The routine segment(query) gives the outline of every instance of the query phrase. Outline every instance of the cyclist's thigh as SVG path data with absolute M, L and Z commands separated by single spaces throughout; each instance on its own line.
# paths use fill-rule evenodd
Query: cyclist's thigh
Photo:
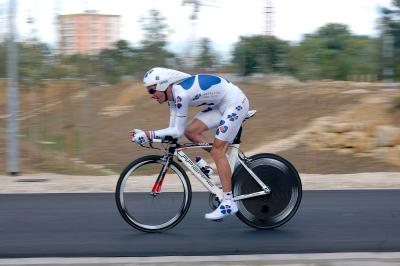
M 199 120 L 203 123 L 208 127 L 208 129 L 216 128 L 219 124 L 220 119 L 221 121 L 222 113 L 217 109 L 218 108 L 214 109 L 210 107 L 196 114 L 193 120 Z
M 186 126 L 185 131 L 191 132 L 202 133 L 205 131 L 207 131 L 209 129 L 207 125 L 203 122 L 200 120 L 196 118 L 195 118 Z
M 226 108 L 219 123 L 216 133 L 215 138 L 232 143 L 236 136 L 248 112 L 249 108 L 248 98 L 243 98 L 231 105 Z

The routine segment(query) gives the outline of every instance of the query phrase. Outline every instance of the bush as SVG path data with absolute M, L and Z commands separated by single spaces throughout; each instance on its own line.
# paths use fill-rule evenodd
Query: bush
M 393 102 L 393 106 L 395 110 L 399 110 L 400 112 L 400 97 L 396 97 L 398 98 L 395 98 Z

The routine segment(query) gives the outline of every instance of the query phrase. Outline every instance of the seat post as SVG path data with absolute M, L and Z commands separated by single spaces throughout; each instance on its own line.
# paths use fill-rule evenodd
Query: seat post
M 232 144 L 240 144 L 241 142 L 241 136 L 242 130 L 242 126 L 241 126 Z

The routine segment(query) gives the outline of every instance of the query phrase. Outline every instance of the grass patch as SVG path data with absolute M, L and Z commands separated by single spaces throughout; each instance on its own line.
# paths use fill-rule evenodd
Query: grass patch
M 393 102 L 393 107 L 396 111 L 400 111 L 400 97 L 398 97 L 394 99 Z
M 65 149 L 65 137 L 63 134 L 59 134 L 47 132 L 37 132 L 39 131 L 31 128 L 25 128 L 21 130 L 22 138 L 23 140 L 28 142 L 33 143 L 37 146 L 40 146 L 41 149 L 52 151 L 56 151 L 63 152 Z

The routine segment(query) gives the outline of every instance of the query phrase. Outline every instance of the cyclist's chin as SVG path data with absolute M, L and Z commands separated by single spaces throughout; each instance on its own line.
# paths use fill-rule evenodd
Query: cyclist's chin
M 158 98 L 157 100 L 159 104 L 161 104 L 165 102 L 165 100 Z

